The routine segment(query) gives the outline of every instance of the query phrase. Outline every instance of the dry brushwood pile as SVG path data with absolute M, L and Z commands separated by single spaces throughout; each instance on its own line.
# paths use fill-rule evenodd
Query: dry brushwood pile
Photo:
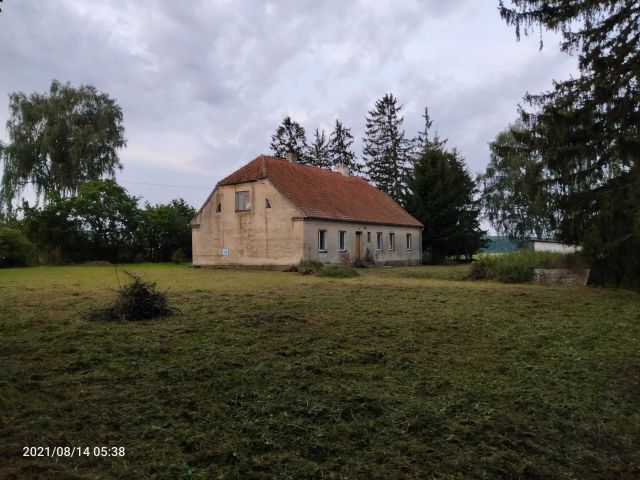
M 129 272 L 124 272 L 130 277 L 131 282 L 119 288 L 117 292 L 117 296 L 113 304 L 100 308 L 91 311 L 89 315 L 90 319 L 95 320 L 114 320 L 127 321 L 144 320 L 173 315 L 178 310 L 168 305 L 166 291 L 158 291 L 155 282 L 147 282 L 142 280 L 142 278 Z

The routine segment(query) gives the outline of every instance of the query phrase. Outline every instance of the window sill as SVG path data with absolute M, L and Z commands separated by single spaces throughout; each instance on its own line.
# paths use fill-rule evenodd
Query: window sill
M 252 211 L 249 209 L 245 210 L 235 210 L 235 213 L 246 213 Z
M 328 253 L 328 250 L 318 250 L 318 253 Z

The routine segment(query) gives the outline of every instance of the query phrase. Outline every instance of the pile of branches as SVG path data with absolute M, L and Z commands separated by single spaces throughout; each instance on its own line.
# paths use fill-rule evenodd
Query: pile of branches
M 169 305 L 167 298 L 166 291 L 158 291 L 155 282 L 147 282 L 142 280 L 142 278 L 129 272 L 124 272 L 130 277 L 131 282 L 119 288 L 114 303 L 108 306 L 92 310 L 89 315 L 90 319 L 95 320 L 118 320 L 122 321 L 143 320 L 169 316 L 179 311 Z

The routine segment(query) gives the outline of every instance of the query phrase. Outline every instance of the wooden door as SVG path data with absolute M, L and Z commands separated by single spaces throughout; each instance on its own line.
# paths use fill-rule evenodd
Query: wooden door
M 356 232 L 355 245 L 355 261 L 360 263 L 361 259 L 361 240 L 362 232 Z

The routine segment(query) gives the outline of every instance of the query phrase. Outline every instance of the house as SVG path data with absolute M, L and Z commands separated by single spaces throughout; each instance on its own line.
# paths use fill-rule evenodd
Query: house
M 336 172 L 296 163 L 295 155 L 290 154 L 287 159 L 262 155 L 220 181 L 191 222 L 194 266 L 286 268 L 296 265 L 303 259 L 319 260 L 324 263 L 354 264 L 360 262 L 381 265 L 408 265 L 421 263 L 421 239 L 422 225 L 391 198 L 372 186 L 362 178 L 349 175 L 346 168 L 339 166 Z
M 571 253 L 575 253 L 581 251 L 582 247 L 580 246 L 564 244 L 553 240 L 533 239 L 531 241 L 534 251 L 543 252 L 563 253 L 564 254 Z

